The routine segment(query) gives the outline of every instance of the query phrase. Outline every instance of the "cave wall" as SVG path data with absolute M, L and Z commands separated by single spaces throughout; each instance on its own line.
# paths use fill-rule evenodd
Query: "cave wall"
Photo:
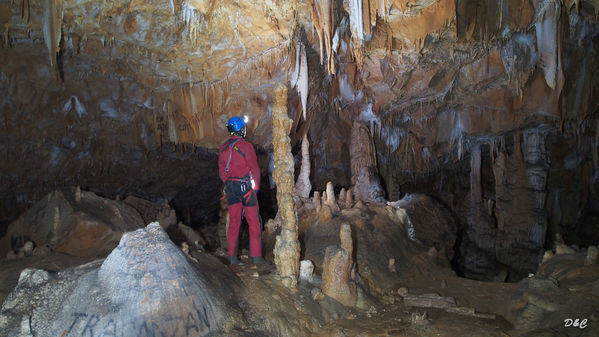
M 452 208 L 462 225 L 462 238 L 455 263 L 461 272 L 470 277 L 485 279 L 500 277 L 519 278 L 535 270 L 545 249 L 552 246 L 556 233 L 566 237 L 568 242 L 584 245 L 599 240 L 596 234 L 596 211 L 592 181 L 598 169 L 592 158 L 597 151 L 596 133 L 598 81 L 590 75 L 598 70 L 597 55 L 598 48 L 596 13 L 588 1 L 579 12 L 568 4 L 533 1 L 506 1 L 501 9 L 484 8 L 488 3 L 457 1 L 456 29 L 429 35 L 410 69 L 401 69 L 402 63 L 386 55 L 378 61 L 391 91 L 396 91 L 381 107 L 372 122 L 381 170 L 389 198 L 393 200 L 408 192 L 425 191 L 436 196 Z
M 91 2 L 83 0 L 5 1 L 0 1 L 0 21 L 5 29 L 0 38 L 0 89 L 4 94 L 0 103 L 0 152 L 10 160 L 2 161 L 0 224 L 6 224 L 53 188 L 74 184 L 110 197 L 132 194 L 150 199 L 168 199 L 177 204 L 179 216 L 200 224 L 216 217 L 218 206 L 212 192 L 218 189 L 215 148 L 226 138 L 224 124 L 233 114 L 250 116 L 248 139 L 256 144 L 265 179 L 272 173 L 272 87 L 280 81 L 289 84 L 287 110 L 292 121 L 291 142 L 298 172 L 300 140 L 307 134 L 311 144 L 311 177 L 313 189 L 322 191 L 329 180 L 339 187 L 351 187 L 351 127 L 355 122 L 367 127 L 374 140 L 378 170 L 388 200 L 396 200 L 411 192 L 427 192 L 448 205 L 461 225 L 455 264 L 464 275 L 485 279 L 507 276 L 515 279 L 532 270 L 557 233 L 569 243 L 586 245 L 599 242 L 597 193 L 599 77 L 597 1 L 504 0 L 499 2 L 440 0 L 362 2 L 337 0 L 248 2 L 199 0 Z M 303 48 L 307 62 L 306 76 L 291 84 Z

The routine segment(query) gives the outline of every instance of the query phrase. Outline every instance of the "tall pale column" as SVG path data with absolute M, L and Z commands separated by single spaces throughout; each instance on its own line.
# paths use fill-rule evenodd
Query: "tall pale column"
M 273 175 L 277 190 L 277 202 L 281 220 L 281 234 L 277 236 L 274 250 L 275 264 L 280 275 L 284 286 L 291 288 L 296 287 L 299 273 L 300 244 L 298 240 L 297 217 L 293 196 L 294 180 L 294 161 L 291 151 L 289 134 L 293 121 L 287 116 L 287 87 L 279 82 L 274 88 L 274 102 L 272 128 L 274 155 L 274 170 Z

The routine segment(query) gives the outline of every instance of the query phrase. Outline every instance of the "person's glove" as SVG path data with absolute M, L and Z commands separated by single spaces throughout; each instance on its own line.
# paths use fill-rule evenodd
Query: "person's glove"
M 257 187 L 254 180 L 253 179 L 249 180 L 251 181 L 251 186 L 253 190 L 257 193 L 259 191 L 259 187 L 258 189 Z

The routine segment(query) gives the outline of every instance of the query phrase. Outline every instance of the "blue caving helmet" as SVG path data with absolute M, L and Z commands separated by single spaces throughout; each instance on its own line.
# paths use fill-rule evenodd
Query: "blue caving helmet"
M 227 128 L 230 134 L 245 137 L 246 129 L 246 120 L 242 117 L 240 117 L 236 116 L 229 119 L 227 124 Z

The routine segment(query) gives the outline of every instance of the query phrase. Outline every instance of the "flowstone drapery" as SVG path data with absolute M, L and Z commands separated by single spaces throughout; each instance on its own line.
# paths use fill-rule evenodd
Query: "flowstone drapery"
M 275 264 L 285 286 L 293 289 L 297 284 L 299 269 L 300 245 L 298 240 L 297 217 L 293 196 L 294 180 L 294 161 L 291 152 L 289 133 L 293 121 L 287 116 L 287 88 L 280 83 L 275 86 L 274 93 L 274 102 L 272 128 L 274 155 L 274 170 L 273 175 L 277 188 L 277 204 L 281 219 L 281 234 L 277 236 L 274 251 Z

